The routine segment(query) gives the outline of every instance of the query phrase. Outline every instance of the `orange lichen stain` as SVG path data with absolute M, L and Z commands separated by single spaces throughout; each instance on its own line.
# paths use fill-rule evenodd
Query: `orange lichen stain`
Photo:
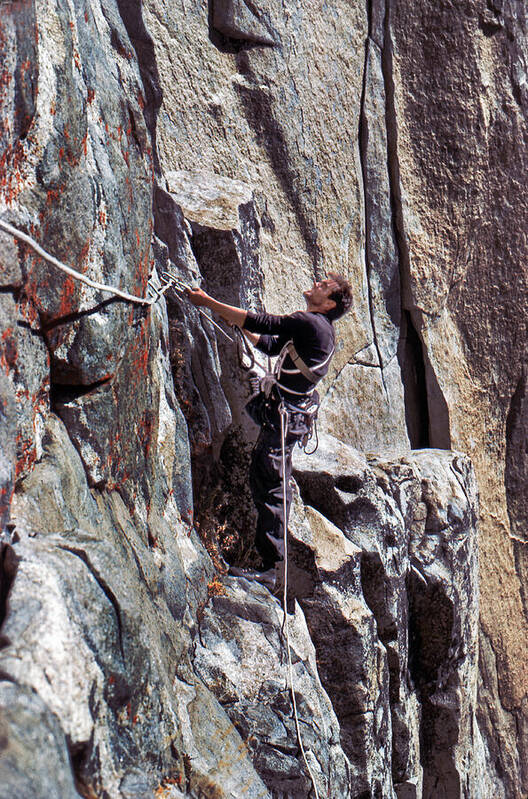
M 61 298 L 58 315 L 61 316 L 71 313 L 77 308 L 72 301 L 75 293 L 76 283 L 73 276 L 67 275 L 64 279 L 62 285 Z
M 226 588 L 219 579 L 217 575 L 215 575 L 212 580 L 208 582 L 207 589 L 208 597 L 226 595 Z
M 64 138 L 68 141 L 70 139 L 69 126 L 70 125 L 65 125 L 63 131 Z
M 83 138 L 81 142 L 82 149 L 85 156 L 87 155 L 87 145 L 88 133 L 86 133 Z
M 142 94 L 140 94 L 142 93 L 138 94 L 138 103 L 140 107 L 141 110 L 143 111 L 145 107 L 145 100 Z
M 95 91 L 93 88 L 89 88 L 87 94 L 87 100 L 88 104 L 91 104 L 93 101 L 95 97 Z
M 160 785 L 155 789 L 154 794 L 155 799 L 167 799 L 172 793 L 172 786 L 176 786 L 179 788 L 181 787 L 183 779 L 182 775 L 179 774 L 174 777 L 168 777 L 162 779 Z
M 79 259 L 80 263 L 83 263 L 86 259 L 88 255 L 90 248 L 90 241 L 87 241 L 83 246 L 79 254 Z
M 100 225 L 104 227 L 105 225 L 106 227 L 107 219 L 107 215 L 105 210 L 101 209 L 98 213 L 98 220 Z
M 14 149 L 10 144 L 0 155 L 0 189 L 7 205 L 11 205 L 17 198 L 24 186 L 25 175 L 23 171 L 25 160 L 24 144 L 19 139 L 15 144 Z
M 129 157 L 129 153 L 128 151 L 124 151 L 123 154 L 123 156 L 128 168 L 130 168 Z
M 24 436 L 19 433 L 16 438 L 17 454 L 17 458 L 15 466 L 15 476 L 17 480 L 23 475 L 30 472 L 37 458 L 36 448 L 34 441 L 34 434 L 36 429 L 37 417 L 45 414 L 49 407 L 49 386 L 44 382 L 35 394 L 31 395 L 27 389 L 22 389 L 18 388 L 15 392 L 17 404 L 26 401 L 30 401 L 32 408 L 32 420 L 33 436 Z
M 49 108 L 50 113 L 52 116 L 56 115 L 56 105 L 54 100 L 50 105 L 50 110 Z
M 7 375 L 15 368 L 18 356 L 17 341 L 15 332 L 13 327 L 8 327 L 2 334 L 1 340 L 2 342 L 2 346 L 0 350 L 0 366 Z
M 25 290 L 21 297 L 19 304 L 19 311 L 22 318 L 33 329 L 37 329 L 40 327 L 38 309 L 40 306 L 38 292 L 38 287 L 35 279 L 31 273 L 25 283 Z
M 73 32 L 74 28 L 74 23 L 71 21 L 69 21 L 69 26 L 71 31 L 72 30 Z
M 20 81 L 23 86 L 27 87 L 26 77 L 26 73 L 31 70 L 32 66 L 30 59 L 28 59 L 21 63 L 20 68 Z
M 59 153 L 58 155 L 60 160 L 64 157 L 65 153 L 65 151 L 64 147 L 62 147 L 59 149 Z
M 52 207 L 58 203 L 60 198 L 60 194 L 64 191 L 64 186 L 60 186 L 56 189 L 49 189 L 46 196 L 46 207 Z
M 88 22 L 88 13 L 86 10 L 84 14 L 84 19 L 87 24 Z
M 144 448 L 144 455 L 148 458 L 152 441 L 152 430 L 153 424 L 148 411 L 145 411 L 139 423 L 138 435 Z
M 17 458 L 15 466 L 15 477 L 17 481 L 23 474 L 27 474 L 31 469 L 36 460 L 37 456 L 36 449 L 31 442 L 22 442 L 21 455 Z

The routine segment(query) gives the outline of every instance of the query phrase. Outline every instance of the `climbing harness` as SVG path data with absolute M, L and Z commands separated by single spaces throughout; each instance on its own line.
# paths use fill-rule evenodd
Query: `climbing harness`
M 317 417 L 319 406 L 319 398 L 315 391 L 315 383 L 320 379 L 315 373 L 326 365 L 332 357 L 334 350 L 321 362 L 310 369 L 304 362 L 298 354 L 292 341 L 288 341 L 281 350 L 274 370 L 269 367 L 261 379 L 250 377 L 250 382 L 253 392 L 246 406 L 246 410 L 256 423 L 261 425 L 265 423 L 267 414 L 271 411 L 273 403 L 272 392 L 274 391 L 279 401 L 285 403 L 289 412 L 302 414 L 307 427 L 307 433 L 299 440 L 299 446 L 308 454 L 312 454 L 318 449 Z M 296 391 L 284 386 L 279 379 L 282 374 L 298 374 L 301 373 L 314 384 L 312 388 L 305 392 Z M 283 367 L 284 360 L 288 354 L 296 365 L 296 369 L 287 369 Z M 315 448 L 308 452 L 307 447 L 314 434 L 316 439 Z M 288 400 L 284 397 L 284 392 L 300 398 Z

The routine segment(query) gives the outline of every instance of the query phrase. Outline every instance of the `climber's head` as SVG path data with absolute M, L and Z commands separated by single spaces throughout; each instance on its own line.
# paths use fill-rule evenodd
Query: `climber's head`
M 339 318 L 349 310 L 352 304 L 352 290 L 346 279 L 342 276 L 335 273 L 329 273 L 328 277 L 320 281 L 314 281 L 312 288 L 304 292 L 304 296 L 308 306 L 308 310 L 325 314 L 332 320 Z

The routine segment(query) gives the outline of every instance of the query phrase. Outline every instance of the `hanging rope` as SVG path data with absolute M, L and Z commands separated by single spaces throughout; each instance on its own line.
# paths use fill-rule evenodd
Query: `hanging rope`
M 66 265 L 44 250 L 33 238 L 19 230 L 0 218 L 0 228 L 20 240 L 27 244 L 39 255 L 45 260 L 76 279 L 77 280 L 93 288 L 106 293 L 110 293 L 120 298 L 137 304 L 146 305 L 151 305 L 156 301 L 155 299 L 138 297 L 122 291 L 115 287 L 100 283 L 89 278 Z
M 320 799 L 315 778 L 309 764 L 302 740 L 293 680 L 293 668 L 292 664 L 287 607 L 288 567 L 288 541 L 287 506 L 286 465 L 286 456 L 285 452 L 288 417 L 288 413 L 283 401 L 279 407 L 281 423 L 282 480 L 283 486 L 283 513 L 284 525 L 283 530 L 284 552 L 284 567 L 283 608 L 284 619 L 283 626 L 285 631 L 289 680 L 297 737 L 305 765 L 312 781 L 316 799 Z
M 111 294 L 126 301 L 145 306 L 153 306 L 171 287 L 186 297 L 185 290 L 190 287 L 180 281 L 177 275 L 169 269 L 161 273 L 162 286 L 157 287 L 149 279 L 148 286 L 149 290 L 153 293 L 152 297 L 141 298 L 123 291 L 119 288 L 95 281 L 63 263 L 46 251 L 30 236 L 0 218 L 0 228 L 11 235 L 29 246 L 46 261 L 77 280 L 99 291 Z M 203 309 L 198 307 L 197 310 L 218 330 L 230 341 L 235 343 L 234 339 L 225 332 Z

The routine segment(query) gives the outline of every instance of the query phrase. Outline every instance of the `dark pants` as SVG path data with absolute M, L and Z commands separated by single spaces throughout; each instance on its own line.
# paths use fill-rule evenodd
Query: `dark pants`
M 290 482 L 292 467 L 292 454 L 294 446 L 309 430 L 303 413 L 289 413 L 285 447 L 285 472 L 287 506 L 285 520 L 283 508 L 283 483 L 280 415 L 276 404 L 262 426 L 260 434 L 253 451 L 249 476 L 251 491 L 258 515 L 256 533 L 256 547 L 263 560 L 263 567 L 268 570 L 279 558 L 278 553 L 267 537 L 268 533 L 277 538 L 283 538 L 285 523 L 287 526 L 292 496 Z

